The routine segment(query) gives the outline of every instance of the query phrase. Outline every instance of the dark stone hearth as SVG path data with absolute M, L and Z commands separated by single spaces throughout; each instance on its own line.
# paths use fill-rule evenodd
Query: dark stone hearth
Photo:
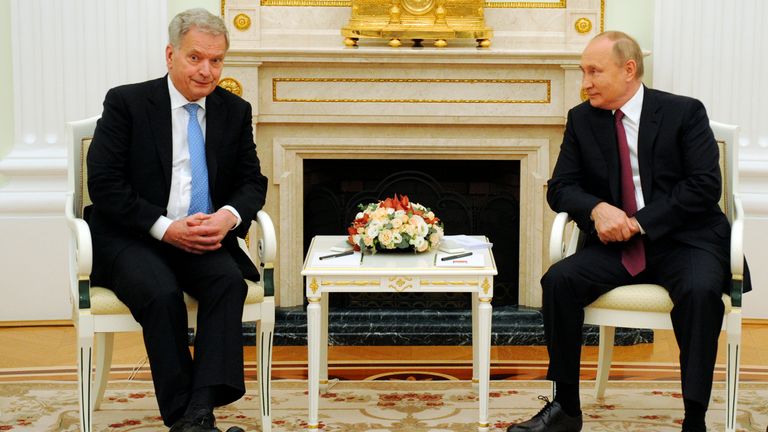
M 329 344 L 362 346 L 373 345 L 471 345 L 471 316 L 469 311 L 452 310 L 444 311 L 417 309 L 360 309 L 334 310 L 329 311 Z M 541 313 L 536 309 L 513 306 L 494 307 L 492 318 L 491 345 L 545 345 Z M 303 307 L 277 308 L 274 345 L 291 346 L 306 346 L 307 318 Z M 621 346 L 653 342 L 653 331 L 645 329 L 616 329 L 616 344 Z M 599 330 L 596 326 L 584 326 L 585 345 L 597 345 Z M 255 338 L 255 324 L 244 324 L 244 338 L 246 344 L 253 345 Z

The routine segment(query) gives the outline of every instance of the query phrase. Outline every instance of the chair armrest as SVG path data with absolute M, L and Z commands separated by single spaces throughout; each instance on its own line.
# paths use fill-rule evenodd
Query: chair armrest
M 556 216 L 553 222 L 551 232 L 549 246 L 549 250 L 550 264 L 553 264 L 563 259 L 566 255 L 567 244 L 565 242 L 566 228 L 571 219 L 567 212 L 559 212 Z
M 257 246 L 258 254 L 260 261 L 263 265 L 274 262 L 276 257 L 277 244 L 276 241 L 276 235 L 274 225 L 269 215 L 265 211 L 261 210 L 257 213 L 257 217 L 256 221 L 261 228 L 261 237 L 258 242 Z
M 730 265 L 732 277 L 731 290 L 731 302 L 734 307 L 740 307 L 743 293 L 744 261 L 743 246 L 744 224 L 744 216 L 743 205 L 740 196 L 734 192 L 733 198 L 734 216 L 731 226 L 730 259 Z
M 260 274 L 264 289 L 264 296 L 274 296 L 275 289 L 274 284 L 274 261 L 276 257 L 277 244 L 276 241 L 276 235 L 274 225 L 270 217 L 265 211 L 262 210 L 257 213 L 256 221 L 257 225 L 261 228 L 261 232 L 257 242 L 257 251 L 259 260 L 258 265 L 260 268 Z M 241 248 L 250 256 L 251 256 L 247 246 L 244 240 L 239 239 Z
M 92 243 L 90 231 L 88 225 L 83 219 L 75 217 L 74 212 L 74 197 L 71 192 L 67 194 L 65 208 L 65 217 L 67 224 L 71 231 L 74 244 L 74 261 L 75 267 L 73 270 L 77 271 L 76 286 L 72 286 L 72 296 L 77 299 L 80 309 L 90 309 L 90 275 L 92 268 Z

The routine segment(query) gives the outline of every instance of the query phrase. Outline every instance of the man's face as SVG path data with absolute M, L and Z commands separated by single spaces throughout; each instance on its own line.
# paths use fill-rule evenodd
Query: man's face
M 583 74 L 582 81 L 582 86 L 589 98 L 590 104 L 594 107 L 609 110 L 621 108 L 633 95 L 638 85 L 635 76 L 635 60 L 629 60 L 622 65 L 612 51 L 614 42 L 607 38 L 599 38 L 589 43 L 582 54 L 580 66 Z
M 226 40 L 223 34 L 215 36 L 192 27 L 183 37 L 178 48 L 169 44 L 166 48 L 166 61 L 169 75 L 175 87 L 190 101 L 195 101 L 210 94 L 215 88 L 218 83 L 223 66 L 223 62 L 226 51 Z

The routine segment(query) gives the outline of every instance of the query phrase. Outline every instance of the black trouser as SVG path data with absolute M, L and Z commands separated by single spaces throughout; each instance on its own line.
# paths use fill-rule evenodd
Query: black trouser
M 216 407 L 238 400 L 245 393 L 243 363 L 242 332 L 242 312 L 247 289 L 241 272 L 228 252 L 224 248 L 201 255 L 187 253 L 166 244 L 150 240 L 136 242 L 120 252 L 113 265 L 108 285 L 129 308 L 137 321 L 141 324 L 159 408 L 165 424 L 170 426 L 185 412 L 192 390 L 210 386 L 214 391 Z M 198 299 L 198 315 L 193 358 L 188 347 L 187 312 L 183 299 L 183 291 Z
M 671 315 L 675 335 L 679 347 L 683 397 L 707 406 L 710 398 L 719 335 L 723 318 L 724 308 L 721 298 L 727 265 L 707 251 L 683 244 L 667 241 L 662 244 L 646 243 L 646 270 L 633 279 L 620 263 L 620 249 L 615 246 L 606 246 L 595 242 L 586 246 L 575 254 L 553 265 L 542 278 L 544 326 L 550 360 L 547 378 L 552 381 L 578 384 L 584 315 L 583 308 L 603 294 L 617 286 L 636 283 L 655 283 L 663 286 L 668 290 L 674 305 Z

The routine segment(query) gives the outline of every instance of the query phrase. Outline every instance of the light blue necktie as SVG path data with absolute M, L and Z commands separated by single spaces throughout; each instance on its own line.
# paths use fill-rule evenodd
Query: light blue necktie
M 207 214 L 211 212 L 211 206 L 209 192 L 208 174 L 205 150 L 205 141 L 197 116 L 198 104 L 188 104 L 183 107 L 189 114 L 188 129 L 187 127 L 191 172 L 191 195 L 188 216 L 200 212 Z

